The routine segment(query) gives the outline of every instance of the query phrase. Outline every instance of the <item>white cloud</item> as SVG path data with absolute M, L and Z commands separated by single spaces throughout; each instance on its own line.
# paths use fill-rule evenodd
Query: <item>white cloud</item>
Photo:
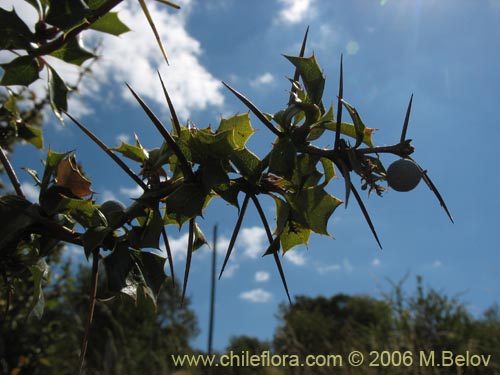
M 271 84 L 275 81 L 275 78 L 271 73 L 267 72 L 257 77 L 250 82 L 250 85 L 255 88 L 256 88 Z
M 102 47 L 103 55 L 96 65 L 95 71 L 99 79 L 108 82 L 112 80 L 121 85 L 123 96 L 135 101 L 123 83 L 126 82 L 146 100 L 152 100 L 164 105 L 165 99 L 157 74 L 157 70 L 161 70 L 162 76 L 178 114 L 182 118 L 188 117 L 192 111 L 204 109 L 208 106 L 221 106 L 224 100 L 221 92 L 222 84 L 209 73 L 198 59 L 203 53 L 200 43 L 186 31 L 186 21 L 190 13 L 190 1 L 183 1 L 182 10 L 173 12 L 168 7 L 151 2 L 148 6 L 168 55 L 170 66 L 166 65 L 151 29 L 137 2 L 133 1 L 126 1 L 118 8 L 120 18 L 133 30 L 119 37 L 105 36 L 102 40 Z
M 303 254 L 298 252 L 297 250 L 293 250 L 288 252 L 284 255 L 284 259 L 288 260 L 289 261 L 293 264 L 299 266 L 303 266 L 306 262 L 306 260 Z
M 262 303 L 269 302 L 272 298 L 272 294 L 262 289 L 258 288 L 259 289 L 254 289 L 240 294 L 240 298 L 248 301 L 254 303 Z
M 337 264 L 332 264 L 330 265 L 321 265 L 317 267 L 318 272 L 322 275 L 329 273 L 336 272 L 340 271 L 342 269 L 341 265 Z
M 117 197 L 116 196 L 112 191 L 108 190 L 103 190 L 105 191 L 100 192 L 98 196 L 98 201 L 101 202 L 105 202 L 110 200 L 117 201 L 118 201 Z
M 255 281 L 260 282 L 266 282 L 270 279 L 270 275 L 269 272 L 263 271 L 259 271 L 255 273 Z
M 376 258 L 372 260 L 371 265 L 374 267 L 378 267 L 382 264 L 381 263 L 380 259 Z
M 241 236 L 238 240 L 238 247 L 242 247 L 244 252 L 245 256 L 252 258 L 256 258 L 264 253 L 267 248 L 267 239 L 265 230 L 263 228 L 254 226 L 256 227 L 245 228 L 241 230 L 240 236 Z
M 125 143 L 129 143 L 131 138 L 130 135 L 123 133 L 119 133 L 115 138 L 116 142 L 120 144 L 121 142 Z
M 431 268 L 439 268 L 443 266 L 441 265 L 443 265 L 441 261 L 437 260 L 436 260 L 432 263 Z
M 276 20 L 279 23 L 296 24 L 301 22 L 306 19 L 314 16 L 315 11 L 313 7 L 313 0 L 278 0 L 283 7 L 280 11 Z
M 179 259 L 183 259 L 187 256 L 186 255 L 188 244 L 188 237 L 189 237 L 188 233 L 184 233 L 183 235 L 177 238 L 174 238 L 171 236 L 168 237 L 171 252 L 173 260 Z M 161 250 L 164 250 L 163 246 Z
M 129 198 L 137 198 L 143 194 L 144 192 L 144 190 L 138 185 L 132 188 L 120 187 L 119 191 L 120 191 L 121 194 Z
M 345 270 L 345 271 L 349 273 L 353 271 L 353 269 L 354 269 L 349 260 L 345 258 L 343 261 L 343 267 Z
M 359 43 L 353 40 L 352 40 L 348 42 L 346 46 L 346 51 L 348 55 L 353 55 L 357 54 L 360 48 Z
M 190 0 L 181 0 L 182 10 L 174 11 L 169 7 L 151 2 L 148 7 L 168 54 L 170 65 L 166 65 L 150 26 L 139 5 L 136 1 L 129 0 L 122 3 L 116 8 L 120 18 L 132 31 L 117 37 L 93 31 L 82 32 L 86 44 L 100 45 L 101 56 L 92 66 L 93 73 L 87 76 L 80 82 L 78 94 L 70 96 L 69 111 L 75 116 L 79 117 L 92 112 L 85 102 L 86 97 L 98 97 L 103 100 L 114 96 L 118 84 L 121 95 L 135 102 L 124 83 L 126 82 L 147 101 L 154 101 L 165 106 L 165 98 L 156 72 L 160 70 L 177 112 L 181 119 L 187 119 L 193 111 L 202 110 L 210 106 L 222 107 L 224 100 L 222 93 L 222 85 L 202 64 L 199 59 L 203 52 L 199 41 L 190 35 L 185 27 L 191 11 Z M 73 85 L 78 78 L 78 67 L 48 56 L 47 60 L 68 84 Z M 23 2 L 8 0 L 2 0 L 2 7 L 8 9 L 15 5 L 17 11 L 28 24 L 34 24 L 36 20 L 36 10 Z M 46 80 L 42 79 L 29 86 L 41 95 L 46 93 Z
M 32 184 L 33 183 L 23 182 L 21 185 L 22 190 L 24 193 L 27 199 L 33 202 L 38 202 L 39 194 L 39 188 Z

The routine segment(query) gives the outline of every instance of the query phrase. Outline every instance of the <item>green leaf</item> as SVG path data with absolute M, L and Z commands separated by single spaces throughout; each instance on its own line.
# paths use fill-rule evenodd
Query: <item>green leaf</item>
M 98 226 L 96 227 L 90 228 L 83 234 L 82 238 L 85 254 L 88 260 L 94 250 L 102 246 L 104 240 L 108 234 L 112 232 L 112 229 L 106 226 Z
M 205 206 L 207 199 L 207 195 L 203 185 L 196 183 L 184 183 L 167 197 L 166 202 L 167 215 L 176 220 L 176 221 L 180 226 L 186 221 L 196 216 L 201 215 L 203 207 Z
M 120 147 L 111 148 L 111 150 L 116 151 L 120 153 L 125 157 L 132 160 L 137 162 L 142 163 L 149 158 L 149 154 L 144 148 L 126 143 L 122 141 Z
M 156 254 L 148 252 L 141 252 L 138 254 L 134 254 L 134 257 L 137 263 L 138 267 L 142 274 L 145 284 L 151 291 L 153 295 L 155 303 L 158 298 L 161 288 L 166 279 L 166 275 L 164 271 L 165 263 L 167 259 Z
M 85 49 L 84 49 L 80 42 L 80 40 L 75 37 L 70 39 L 59 49 L 49 54 L 50 55 L 66 62 L 72 64 L 80 66 L 82 64 L 87 60 L 97 56 Z
M 17 127 L 19 137 L 30 143 L 40 150 L 43 149 L 43 131 L 41 128 L 21 123 Z
M 61 122 L 64 122 L 60 111 L 67 111 L 67 97 L 70 90 L 65 83 L 57 73 L 54 69 L 48 66 L 49 88 L 49 97 L 51 106 L 54 112 Z
M 39 320 L 41 319 L 43 314 L 44 308 L 44 298 L 42 288 L 42 282 L 46 277 L 48 273 L 48 265 L 42 257 L 35 265 L 28 267 L 32 275 L 34 284 L 33 300 L 33 304 L 31 310 L 29 314 L 29 318 L 35 318 Z
M 118 36 L 131 30 L 119 19 L 117 12 L 109 12 L 100 18 L 90 26 L 91 29 L 102 32 Z
M 20 56 L 8 63 L 0 65 L 4 71 L 4 73 L 0 82 L 0 85 L 6 86 L 13 85 L 20 85 L 27 86 L 39 78 L 39 64 L 37 59 L 33 57 L 29 56 Z
M 295 146 L 293 142 L 287 137 L 283 137 L 277 139 L 270 154 L 269 165 L 269 172 L 288 179 L 292 177 L 294 169 L 296 165 L 297 161 L 297 151 Z
M 342 98 L 342 103 L 347 110 L 352 119 L 354 123 L 355 132 L 355 136 L 356 142 L 354 148 L 356 148 L 360 146 L 363 141 L 366 127 L 361 119 L 361 118 L 358 113 L 357 110 L 344 100 Z
M 21 49 L 28 50 L 31 48 L 29 44 L 35 40 L 35 36 L 14 10 L 10 11 L 10 12 L 0 7 L 0 24 L 2 25 L 0 28 L 0 50 L 12 50 Z
M 248 181 L 252 183 L 256 183 L 260 180 L 262 172 L 261 164 L 261 160 L 253 153 L 246 148 L 239 150 L 234 150 L 230 156 L 230 160 L 238 170 L 242 177 L 243 177 Z
M 342 202 L 335 197 L 329 194 L 320 186 L 303 189 L 296 194 L 286 194 L 286 198 L 292 209 L 293 219 L 304 226 L 319 234 L 328 235 L 327 228 L 327 224 L 330 217 L 334 211 Z
M 356 139 L 356 129 L 353 124 L 349 123 L 341 122 L 340 133 L 350 137 Z M 336 131 L 336 121 L 321 121 L 313 125 L 313 130 L 325 129 L 332 131 Z M 369 147 L 374 147 L 372 136 L 376 129 L 366 127 L 363 131 L 363 142 Z M 308 140 L 313 140 L 312 138 Z
M 234 181 L 231 181 L 227 184 L 220 185 L 214 188 L 215 193 L 227 202 L 235 207 L 239 208 L 238 195 L 241 190 L 241 185 Z
M 316 60 L 314 55 L 308 58 L 291 56 L 285 56 L 296 68 L 299 72 L 308 95 L 312 103 L 322 107 L 322 99 L 325 83 L 325 78 Z
M 23 170 L 27 173 L 32 177 L 36 184 L 36 185 L 40 185 L 41 183 L 40 179 L 39 179 L 37 171 L 29 168 L 24 167 L 26 168 L 22 168 L 22 170 Z
M 67 213 L 80 224 L 86 228 L 94 227 L 103 225 L 103 226 L 107 225 L 107 221 L 103 214 L 102 214 L 92 202 L 91 200 L 87 200 L 75 199 L 62 196 L 62 198 L 58 205 L 57 212 L 65 212 Z
M 49 0 L 49 9 L 46 16 L 46 22 L 61 29 L 66 31 L 85 22 L 86 17 L 90 15 L 91 11 L 88 7 L 86 3 L 81 0 Z
M 300 223 L 288 220 L 280 236 L 281 246 L 284 254 L 289 250 L 294 247 L 300 245 L 307 245 L 308 243 L 311 232 L 311 230 L 303 227 Z
M 122 292 L 126 293 L 126 288 L 131 284 L 127 282 L 127 277 L 134 266 L 134 262 L 130 251 L 125 243 L 119 243 L 111 254 L 104 258 L 104 264 L 106 272 L 107 283 L 108 289 L 112 292 Z
M 321 165 L 322 163 L 323 169 L 324 181 L 321 186 L 324 187 L 334 178 L 336 177 L 336 171 L 335 173 L 334 163 L 332 160 L 322 157 L 320 159 Z
M 206 162 L 200 167 L 202 172 L 202 182 L 206 189 L 206 191 L 210 191 L 215 187 L 229 183 L 229 178 L 226 169 L 222 160 L 220 159 L 208 158 Z
M 0 249 L 3 249 L 10 245 L 18 243 L 22 235 L 35 221 L 33 218 L 23 213 L 24 210 L 29 208 L 33 204 L 24 198 L 14 195 L 6 195 L 4 196 L 0 196 Z
M 133 227 L 133 230 L 129 234 L 129 239 L 132 246 L 139 249 L 144 248 L 149 248 L 160 249 L 160 238 L 164 224 L 163 220 L 158 210 L 150 210 L 146 222 L 140 227 Z
M 107 0 L 86 0 L 86 3 L 89 8 L 93 10 L 95 10 L 97 9 L 106 3 Z
M 251 124 L 250 119 L 249 112 L 241 115 L 236 115 L 228 119 L 221 119 L 219 126 L 216 133 L 221 133 L 229 130 L 233 132 L 233 142 L 237 148 L 243 148 L 248 140 L 255 132 Z

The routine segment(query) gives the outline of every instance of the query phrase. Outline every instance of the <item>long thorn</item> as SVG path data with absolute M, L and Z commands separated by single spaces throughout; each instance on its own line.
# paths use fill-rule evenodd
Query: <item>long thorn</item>
M 177 136 L 180 137 L 181 133 L 181 127 L 175 109 L 168 93 L 165 86 L 159 71 L 158 70 L 158 75 L 164 92 L 170 112 L 172 116 L 173 124 L 174 129 Z
M 178 145 L 169 133 L 165 127 L 162 123 L 153 112 L 136 92 L 127 84 L 126 84 L 129 89 L 160 133 L 179 160 L 181 167 L 185 177 L 193 177 L 193 172 L 189 163 L 182 152 Z
M 277 130 L 274 126 L 258 108 L 248 99 L 243 95 L 224 82 L 221 83 L 225 86 L 249 108 L 266 127 L 277 136 L 281 138 L 282 134 L 278 129 Z
M 116 155 L 96 136 L 82 124 L 66 112 L 64 112 L 80 129 L 104 151 L 107 155 L 111 157 L 120 168 L 126 173 L 142 188 L 146 191 L 148 188 L 146 184 L 120 159 Z
M 0 160 L 15 190 L 17 195 L 24 198 L 25 196 L 20 183 L 15 172 L 2 147 L 0 145 Z
M 405 117 L 405 119 L 402 131 L 401 136 L 400 142 L 403 143 L 406 139 L 406 135 L 409 122 L 410 114 L 412 105 L 413 95 L 414 94 L 412 94 L 408 105 Z
M 337 109 L 336 126 L 335 141 L 334 146 L 334 150 L 338 150 L 340 145 L 340 134 L 341 128 L 342 112 L 343 86 L 343 55 L 341 55 L 340 68 L 339 86 L 338 97 Z
M 194 235 L 194 226 L 195 220 L 193 217 L 189 222 L 188 246 L 187 253 L 185 271 L 183 284 L 183 288 L 181 300 L 181 305 L 183 305 L 188 281 L 191 262 L 193 249 Z
M 309 25 L 306 30 L 299 54 L 299 57 L 303 57 L 305 53 L 305 51 L 308 35 L 309 29 Z M 296 91 L 296 89 L 292 83 L 292 85 L 289 100 L 288 105 L 292 104 L 294 100 L 294 94 Z M 293 81 L 298 81 L 300 77 L 300 73 L 298 68 L 296 68 L 294 74 Z
M 242 221 L 246 212 L 250 196 L 251 195 L 247 194 L 244 199 L 238 218 L 230 240 L 223 263 L 219 276 L 219 281 L 221 278 L 224 270 L 226 266 L 233 249 L 235 242 L 241 227 Z
M 146 4 L 144 0 L 139 0 L 139 3 L 146 18 L 152 30 L 158 45 L 167 65 L 169 65 L 169 60 L 168 62 L 167 54 L 164 47 L 157 29 L 155 25 L 152 17 Z
M 91 285 L 89 293 L 89 308 L 87 320 L 84 335 L 82 340 L 81 349 L 79 360 L 79 375 L 83 374 L 83 370 L 86 352 L 87 349 L 90 330 L 92 324 L 95 307 L 97 290 L 98 276 L 99 248 L 93 251 L 92 261 L 93 260 L 92 264 Z
M 372 222 L 368 212 L 359 194 L 351 182 L 351 189 L 356 199 L 365 218 L 381 250 L 382 246 L 379 239 L 374 226 Z
M 171 275 L 172 283 L 172 287 L 175 288 L 175 279 L 173 261 L 171 250 L 167 234 L 164 226 L 162 229 L 162 235 L 164 242 L 167 254 L 169 265 Z
M 437 188 L 432 181 L 425 170 L 413 159 L 409 157 L 409 159 L 415 162 L 422 174 L 422 177 L 428 186 L 435 195 L 438 200 L 439 201 L 441 206 L 445 211 L 451 222 L 454 223 L 454 220 L 445 202 Z
M 259 201 L 253 193 L 251 197 L 254 204 L 258 212 L 265 229 L 268 240 L 271 245 L 273 241 L 273 236 L 266 217 Z M 278 252 L 273 252 L 273 256 L 278 269 L 282 283 L 284 287 L 290 305 L 292 304 L 290 295 L 283 269 L 279 257 Z

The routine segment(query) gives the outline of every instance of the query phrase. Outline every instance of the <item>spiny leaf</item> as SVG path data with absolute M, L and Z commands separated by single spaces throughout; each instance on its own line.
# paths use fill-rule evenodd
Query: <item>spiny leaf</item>
M 166 197 L 166 208 L 168 216 L 176 221 L 178 225 L 182 225 L 186 221 L 201 214 L 207 200 L 207 194 L 202 184 L 198 183 L 184 183 L 179 187 Z
M 40 192 L 41 196 L 48 187 L 51 181 L 52 176 L 55 175 L 56 169 L 60 161 L 64 159 L 71 152 L 62 153 L 58 153 L 53 151 L 49 148 L 45 162 L 45 167 L 43 176 L 41 181 Z
M 63 30 L 67 31 L 76 26 L 86 22 L 86 17 L 90 15 L 91 11 L 85 2 L 81 0 L 48 0 L 49 6 L 47 14 L 45 18 L 46 22 Z
M 1 68 L 5 71 L 0 81 L 0 85 L 6 86 L 15 85 L 19 85 L 28 86 L 39 78 L 39 64 L 37 59 L 31 56 L 27 55 L 18 57 L 8 63 L 0 64 Z
M 44 297 L 42 289 L 42 283 L 43 279 L 47 276 L 48 272 L 48 265 L 42 257 L 35 265 L 28 267 L 32 275 L 34 284 L 33 301 L 29 315 L 29 318 L 35 318 L 39 320 L 41 319 L 43 314 L 44 308 Z
M 121 145 L 118 147 L 111 148 L 111 150 L 121 153 L 125 157 L 132 160 L 137 162 L 142 163 L 149 158 L 149 154 L 144 148 L 122 142 L 121 141 Z
M 246 194 L 237 221 L 230 240 L 223 263 L 219 276 L 219 280 L 221 278 L 224 270 L 226 266 L 231 254 L 237 237 L 241 228 L 241 226 L 248 204 L 250 198 L 250 194 Z
M 130 28 L 121 21 L 118 16 L 118 12 L 109 12 L 101 17 L 90 26 L 91 29 L 102 32 L 118 36 L 131 30 Z
M 342 122 L 340 128 L 340 133 L 350 137 L 356 139 L 356 129 L 354 125 L 350 123 Z M 313 131 L 317 129 L 324 129 L 333 131 L 337 131 L 337 123 L 334 121 L 320 121 L 317 123 L 312 126 Z M 374 147 L 372 136 L 376 129 L 372 128 L 365 127 L 363 131 L 363 138 L 362 142 L 366 144 L 366 145 L 370 147 Z M 309 140 L 315 140 L 310 138 L 309 138 Z
M 325 78 L 320 68 L 314 55 L 308 58 L 291 56 L 285 56 L 299 71 L 308 96 L 312 103 L 317 105 L 322 109 L 322 99 L 325 83 Z
M 0 28 L 0 50 L 12 50 L 21 49 L 28 50 L 31 48 L 29 44 L 35 40 L 35 36 L 14 10 L 10 11 L 10 12 L 0 7 L 0 24 L 2 25 Z
M 356 109 L 344 100 L 342 98 L 342 104 L 344 105 L 352 119 L 354 124 L 355 132 L 355 136 L 356 142 L 354 148 L 355 149 L 360 146 L 363 141 L 365 135 L 365 131 L 366 127 L 363 122 L 359 114 Z
M 309 26 L 308 26 L 305 33 L 302 43 L 301 48 L 299 53 L 299 57 L 303 58 L 305 51 L 307 40 L 309 30 Z M 297 90 L 296 86 L 292 83 L 288 105 L 292 104 L 294 101 L 294 97 Z M 300 76 L 300 70 L 296 67 L 293 79 L 293 82 L 297 82 L 299 80 Z
M 66 62 L 72 64 L 79 66 L 89 59 L 97 57 L 94 54 L 86 50 L 82 45 L 79 38 L 75 37 L 70 39 L 59 49 L 49 54 L 50 55 Z
M 249 113 L 245 113 L 241 115 L 236 115 L 228 119 L 222 118 L 216 133 L 221 133 L 227 131 L 231 131 L 233 136 L 233 141 L 237 148 L 243 148 L 248 140 L 255 132 L 250 122 L 250 118 Z
M 67 97 L 70 90 L 62 79 L 58 74 L 52 67 L 48 66 L 49 88 L 49 97 L 51 106 L 54 112 L 61 122 L 63 122 L 63 118 L 61 112 L 67 111 L 68 107 L 67 101 Z
M 262 112 L 248 99 L 243 95 L 224 82 L 222 82 L 234 95 L 248 107 L 267 128 L 277 136 L 281 136 L 281 132 L 274 127 L 274 126 Z

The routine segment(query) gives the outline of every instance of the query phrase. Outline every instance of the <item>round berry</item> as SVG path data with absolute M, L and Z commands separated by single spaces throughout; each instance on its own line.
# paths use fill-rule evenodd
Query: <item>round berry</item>
M 391 188 L 397 191 L 404 192 L 410 191 L 416 187 L 420 181 L 422 177 L 422 172 L 418 165 L 413 161 L 409 159 L 399 159 L 390 165 L 387 170 L 386 178 L 388 183 Z

